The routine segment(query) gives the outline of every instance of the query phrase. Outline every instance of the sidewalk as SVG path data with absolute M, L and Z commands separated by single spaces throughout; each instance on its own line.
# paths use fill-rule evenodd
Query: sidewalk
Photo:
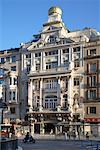
M 15 150 L 23 150 L 19 145 L 18 148 Z
M 81 140 L 85 140 L 86 142 L 86 137 L 84 136 L 85 137 L 81 136 L 80 135 L 80 139 L 78 137 L 74 138 L 72 136 L 69 140 L 69 138 L 66 139 L 65 136 L 66 135 L 59 135 L 51 134 L 53 135 L 48 134 L 42 135 L 38 134 L 34 134 L 33 137 L 37 140 L 68 140 L 68 141 L 75 140 L 81 141 Z M 89 140 L 98 141 L 100 141 L 100 137 L 90 137 Z M 20 137 L 18 138 L 21 139 L 22 139 L 26 136 L 22 136 Z

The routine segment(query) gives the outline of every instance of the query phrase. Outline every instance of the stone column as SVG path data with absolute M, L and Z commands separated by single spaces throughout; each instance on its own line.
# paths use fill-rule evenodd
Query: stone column
M 61 66 L 60 55 L 61 57 L 61 50 L 59 48 L 58 53 L 58 66 Z
M 60 93 L 61 100 L 60 102 L 61 108 L 63 105 L 63 95 L 64 94 Z M 60 84 L 60 88 L 63 88 L 63 82 L 61 78 Z
M 42 56 L 43 56 L 42 62 L 43 60 L 43 70 L 46 70 L 46 64 L 45 57 L 45 53 L 44 51 Z
M 18 95 L 17 89 L 17 87 L 15 92 L 16 94 L 16 102 L 18 102 L 18 97 L 17 93 Z
M 63 63 L 63 56 L 62 49 L 60 50 L 61 52 L 61 57 L 60 55 L 61 59 L 61 66 Z
M 59 106 L 61 102 L 60 95 L 61 94 L 60 87 L 60 77 L 59 76 L 58 81 L 57 94 L 57 102 Z
M 24 67 L 24 54 L 22 54 L 22 66 L 21 70 L 23 71 Z
M 72 59 L 72 48 L 70 46 L 69 51 L 69 69 L 73 68 L 71 67 Z
M 27 68 L 26 67 L 26 55 L 24 53 L 23 58 L 23 69 Z
M 34 134 L 34 123 L 32 123 L 31 126 L 31 132 L 33 136 Z
M 33 93 L 32 88 L 32 80 L 30 80 L 30 82 L 28 84 L 28 104 L 30 107 L 29 106 L 29 111 L 32 111 L 33 106 L 32 103 L 32 91 Z
M 43 69 L 43 52 L 41 52 L 41 56 L 40 67 L 41 72 Z
M 71 48 L 71 54 L 72 58 L 71 63 L 71 69 L 75 68 L 74 67 L 74 57 L 73 48 Z
M 35 71 L 35 53 L 32 53 L 31 56 L 31 71 Z
M 62 133 L 62 126 L 60 126 L 60 133 Z
M 73 99 L 73 90 L 72 92 L 73 86 L 73 79 L 74 78 L 70 77 L 68 83 L 68 98 L 69 106 L 69 110 L 70 108 L 72 112 Z
M 83 48 L 81 44 L 80 49 L 80 56 L 81 60 L 80 63 L 80 67 L 84 66 L 83 65 L 83 58 L 82 60 L 83 56 Z
M 42 96 L 43 84 L 43 79 L 40 79 L 40 102 L 39 111 L 42 111 L 42 102 L 43 94 Z

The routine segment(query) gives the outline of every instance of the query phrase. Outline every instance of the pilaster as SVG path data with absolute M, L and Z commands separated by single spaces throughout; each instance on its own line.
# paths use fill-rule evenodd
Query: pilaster
M 61 83 L 60 79 L 61 80 L 59 76 L 58 80 L 58 84 L 57 91 L 57 102 L 59 106 L 61 102 L 61 96 L 60 98 L 61 93 L 60 88 L 60 81 Z
M 42 96 L 43 92 L 42 94 L 43 86 L 43 79 L 41 77 L 40 82 L 40 102 L 39 111 L 42 111 L 42 102 L 43 94 Z
M 32 80 L 30 80 L 28 84 L 28 104 L 30 107 L 29 106 L 29 111 L 32 111 L 33 106 L 32 105 L 32 91 L 33 93 L 32 88 Z

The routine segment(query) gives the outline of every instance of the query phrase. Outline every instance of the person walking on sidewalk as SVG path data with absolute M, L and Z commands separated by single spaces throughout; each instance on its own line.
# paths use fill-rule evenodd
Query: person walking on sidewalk
M 89 133 L 87 131 L 86 135 L 86 139 L 89 140 Z

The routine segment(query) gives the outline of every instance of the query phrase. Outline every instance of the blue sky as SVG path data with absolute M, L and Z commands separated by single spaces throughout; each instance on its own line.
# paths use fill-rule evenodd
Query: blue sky
M 71 31 L 79 29 L 82 29 L 86 27 L 90 27 L 95 29 L 100 32 L 100 0 L 0 0 L 0 50 L 12 48 L 19 47 L 20 43 L 23 42 L 27 42 L 32 39 L 32 35 L 38 33 L 42 28 L 42 24 L 46 22 L 48 17 L 48 9 L 53 6 L 59 6 L 63 11 L 63 13 L 62 18 L 65 24 L 66 28 L 67 28 Z

